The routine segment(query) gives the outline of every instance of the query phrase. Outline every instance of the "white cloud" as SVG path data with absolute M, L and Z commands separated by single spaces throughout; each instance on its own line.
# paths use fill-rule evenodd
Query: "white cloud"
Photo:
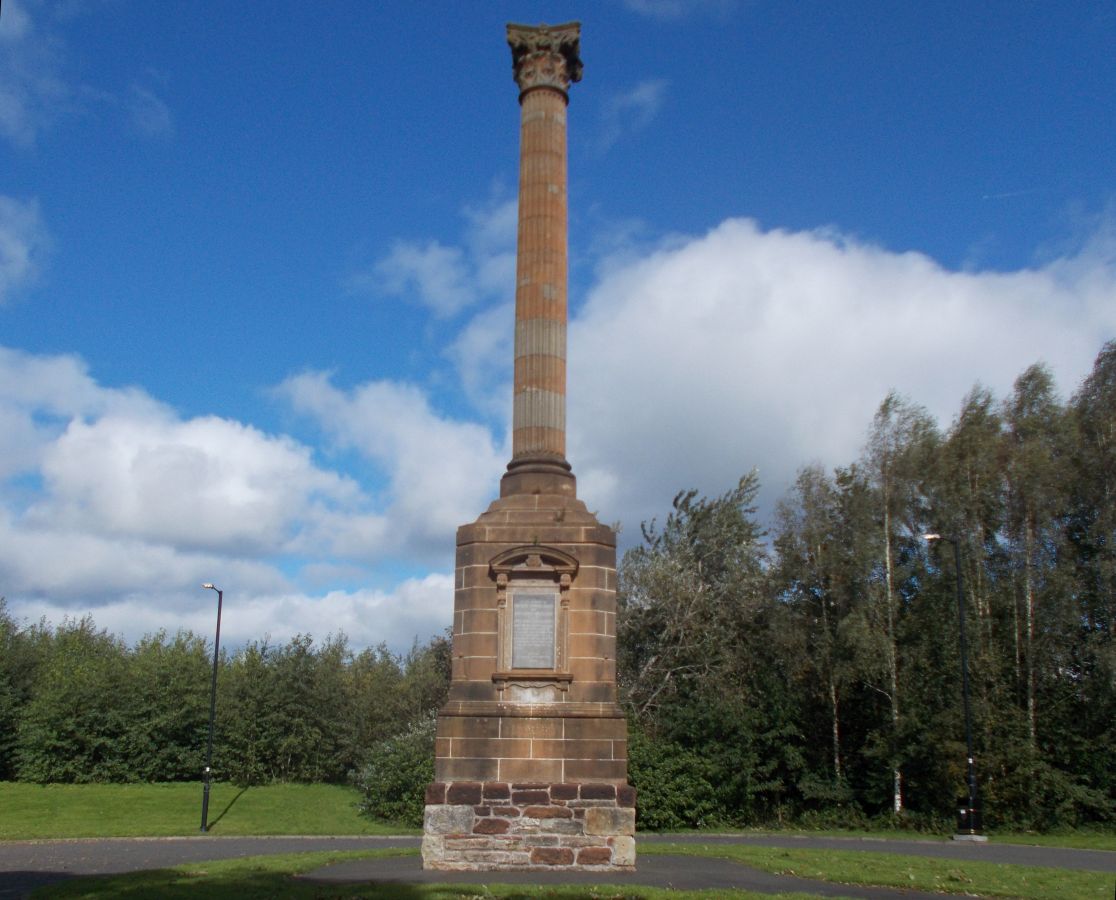
M 394 242 L 389 252 L 369 269 L 357 273 L 347 278 L 347 287 L 352 291 L 402 297 L 427 308 L 440 318 L 449 318 L 482 301 L 509 294 L 514 290 L 517 205 L 515 200 L 507 201 L 497 197 L 477 207 L 468 207 L 463 211 L 468 227 L 463 237 L 462 246 L 446 245 L 436 240 Z
M 314 511 L 341 504 L 346 507 L 359 500 L 359 490 L 352 482 L 314 467 L 309 450 L 288 438 L 267 436 L 248 426 L 211 417 L 180 421 L 165 409 L 152 416 L 148 403 L 140 414 L 109 414 L 90 422 L 75 419 L 47 449 L 40 464 L 46 498 L 26 511 L 26 522 L 35 527 L 59 527 L 171 545 L 180 549 L 206 549 L 238 554 L 263 555 L 277 553 L 304 528 L 312 526 Z
M 354 449 L 383 469 L 388 479 L 388 507 L 385 514 L 392 524 L 386 539 L 392 541 L 396 550 L 443 558 L 452 551 L 452 536 L 457 526 L 475 518 L 490 501 L 507 457 L 484 426 L 441 416 L 432 409 L 424 393 L 416 387 L 390 382 L 368 382 L 349 391 L 339 390 L 324 373 L 308 373 L 287 379 L 278 390 L 297 412 L 310 416 L 341 447 Z
M 64 31 L 71 21 L 89 10 L 85 4 L 46 4 L 28 3 L 24 0 L 4 0 L 0 24 L 0 135 L 24 150 L 34 146 L 40 134 L 61 117 L 102 109 L 123 112 L 125 124 L 143 138 L 166 138 L 174 132 L 171 108 L 149 87 L 134 81 L 126 90 L 109 89 L 82 83 L 71 69 Z
M 709 12 L 725 14 L 737 6 L 737 0 L 623 0 L 624 5 L 633 12 L 662 20 L 682 18 L 689 15 Z
M 23 202 L 0 194 L 0 306 L 22 286 L 33 280 L 39 270 L 42 257 L 48 247 L 48 240 L 36 200 Z
M 1088 370 L 1103 342 L 1116 334 L 1116 267 L 1100 248 L 1037 269 L 1010 273 L 952 272 L 917 253 L 897 254 L 829 232 L 762 231 L 749 220 L 729 220 L 708 233 L 620 266 L 610 266 L 570 329 L 570 452 L 582 494 L 608 520 L 622 518 L 631 536 L 640 520 L 663 514 L 678 488 L 722 491 L 755 465 L 761 470 L 767 506 L 785 489 L 799 466 L 817 460 L 830 467 L 855 460 L 876 406 L 893 387 L 925 405 L 947 426 L 968 389 L 978 381 L 1004 395 L 1025 367 L 1039 359 L 1050 365 L 1064 390 L 1072 390 Z
M 668 82 L 662 79 L 649 79 L 639 83 L 627 91 L 615 93 L 606 99 L 603 106 L 601 124 L 596 141 L 598 148 L 603 153 L 623 136 L 637 132 L 647 127 L 659 112 Z
M 355 649 L 385 642 L 396 652 L 405 652 L 416 638 L 420 643 L 443 631 L 452 621 L 453 579 L 451 574 L 432 573 L 420 578 L 407 579 L 391 590 L 334 591 L 318 596 L 282 589 L 260 594 L 229 580 L 219 584 L 225 593 L 222 615 L 222 647 L 238 647 L 250 641 L 268 640 L 279 645 L 298 634 L 309 634 L 320 640 L 344 632 Z M 132 642 L 155 631 L 187 629 L 209 638 L 215 627 L 215 596 L 199 586 L 156 604 L 144 597 L 129 594 L 95 606 L 62 604 L 48 600 L 32 599 L 11 604 L 10 610 L 17 619 L 35 621 L 42 617 L 53 623 L 90 613 L 97 625 Z
M 18 146 L 29 147 L 33 145 L 39 132 L 53 117 L 58 107 L 69 103 L 71 92 L 61 76 L 61 57 L 58 40 L 38 30 L 23 0 L 5 0 L 0 18 L 0 134 Z
M 18 617 L 53 619 L 92 612 L 98 624 L 134 639 L 155 628 L 208 627 L 209 616 L 198 592 L 201 581 L 217 581 L 251 611 L 243 638 L 344 629 L 391 640 L 398 649 L 441 629 L 449 620 L 448 611 L 430 614 L 438 582 L 436 575 L 386 591 L 336 590 L 336 582 L 371 581 L 368 562 L 390 553 L 407 556 L 407 527 L 425 535 L 441 527 L 436 543 L 443 563 L 452 551 L 452 527 L 403 503 L 393 522 L 346 476 L 317 467 L 308 448 L 288 437 L 268 435 L 248 425 L 211 416 L 184 419 L 139 389 L 108 389 L 96 383 L 78 358 L 36 356 L 0 347 L 0 545 L 0 590 Z M 387 453 L 406 472 L 422 438 L 394 435 L 403 444 Z M 423 496 L 416 478 L 403 478 L 410 502 L 435 508 L 448 497 Z M 454 466 L 434 486 L 452 492 Z M 435 416 L 431 440 L 443 440 Z
M 390 295 L 401 296 L 413 296 L 415 301 L 443 317 L 451 316 L 475 302 L 478 295 L 462 250 L 457 247 L 448 247 L 437 241 L 430 241 L 423 244 L 397 240 L 386 257 L 377 262 L 372 272 L 359 275 L 350 280 L 350 286 L 358 289 L 379 288 Z

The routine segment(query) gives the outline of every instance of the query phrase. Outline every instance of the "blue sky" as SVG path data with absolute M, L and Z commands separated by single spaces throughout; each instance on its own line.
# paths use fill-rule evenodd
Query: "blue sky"
M 874 409 L 892 387 L 923 403 L 947 427 L 969 388 L 981 382 L 1003 397 L 1026 365 L 1044 360 L 1069 396 L 1116 325 L 1116 6 L 1100 3 L 846 3 L 641 0 L 590 3 L 212 2 L 185 4 L 106 0 L 4 0 L 0 15 L 0 592 L 18 618 L 92 615 L 130 640 L 161 627 L 210 630 L 213 599 L 196 585 L 211 580 L 226 588 L 231 640 L 345 630 L 357 646 L 384 640 L 401 649 L 450 623 L 453 530 L 486 508 L 507 458 L 518 113 L 504 23 L 581 20 L 585 74 L 570 101 L 570 453 L 583 499 L 630 542 L 682 487 L 718 493 L 758 466 L 768 511 L 802 464 L 842 465 L 856 458 Z

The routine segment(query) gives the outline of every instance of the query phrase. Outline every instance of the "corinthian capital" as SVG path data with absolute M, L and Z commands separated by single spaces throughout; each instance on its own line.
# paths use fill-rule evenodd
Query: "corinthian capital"
M 544 24 L 536 27 L 514 24 L 507 25 L 507 39 L 513 54 L 513 75 L 522 93 L 537 87 L 553 88 L 565 94 L 571 82 L 580 81 L 583 64 L 579 57 L 579 41 L 580 23 L 570 22 L 561 25 L 549 26 Z

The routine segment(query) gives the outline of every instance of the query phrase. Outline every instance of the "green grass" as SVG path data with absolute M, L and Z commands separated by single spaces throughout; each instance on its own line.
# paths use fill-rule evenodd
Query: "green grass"
M 139 784 L 39 785 L 0 782 L 0 840 L 90 837 L 139 837 L 193 835 L 199 833 L 202 792 L 200 784 Z M 209 806 L 210 833 L 214 835 L 364 835 L 418 833 L 413 829 L 385 826 L 357 814 L 358 791 L 344 786 L 283 784 L 244 788 L 221 783 L 212 785 Z
M 1113 876 L 1108 873 L 979 862 L 947 860 L 860 851 L 824 851 L 746 846 L 667 844 L 643 844 L 638 848 L 641 854 L 684 854 L 729 859 L 764 871 L 846 884 L 862 884 L 938 892 L 972 894 L 991 897 L 1027 898 L 1031 900 L 1088 900 L 1112 897 Z
M 772 900 L 772 895 L 740 891 L 677 891 L 635 886 L 596 885 L 592 886 L 545 886 L 486 884 L 383 884 L 324 885 L 299 881 L 297 876 L 329 864 L 355 859 L 411 854 L 415 851 L 324 852 L 250 858 L 184 865 L 168 869 L 115 876 L 77 879 L 34 891 L 34 900 L 141 900 L 159 898 L 179 900 L 201 896 L 215 900 L 266 900 L 277 897 L 293 900 L 325 900 L 329 898 L 356 898 L 414 900 L 472 900 L 482 898 L 559 898 L 563 900 L 594 898 L 613 900 L 685 900 L 689 898 L 737 898 L 741 900 Z M 812 896 L 798 893 L 776 894 L 784 900 L 813 900 Z
M 719 829 L 691 830 L 663 833 L 661 837 L 668 838 L 670 834 L 701 835 L 734 835 L 784 837 L 810 837 L 947 842 L 951 841 L 952 836 L 932 833 L 898 829 L 842 829 L 838 828 L 819 830 L 787 828 L 783 829 L 746 828 L 742 829 Z M 1116 832 L 1086 830 L 1042 834 L 1030 832 L 990 832 L 990 840 L 994 842 L 1038 846 L 1116 851 Z

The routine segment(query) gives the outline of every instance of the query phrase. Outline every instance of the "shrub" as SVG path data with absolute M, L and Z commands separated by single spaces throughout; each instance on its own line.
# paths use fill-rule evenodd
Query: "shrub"
M 373 744 L 368 755 L 368 761 L 352 779 L 362 793 L 361 812 L 374 818 L 393 823 L 417 827 L 422 825 L 425 800 L 425 788 L 434 778 L 434 745 L 436 716 L 432 711 L 418 719 L 404 732 Z

